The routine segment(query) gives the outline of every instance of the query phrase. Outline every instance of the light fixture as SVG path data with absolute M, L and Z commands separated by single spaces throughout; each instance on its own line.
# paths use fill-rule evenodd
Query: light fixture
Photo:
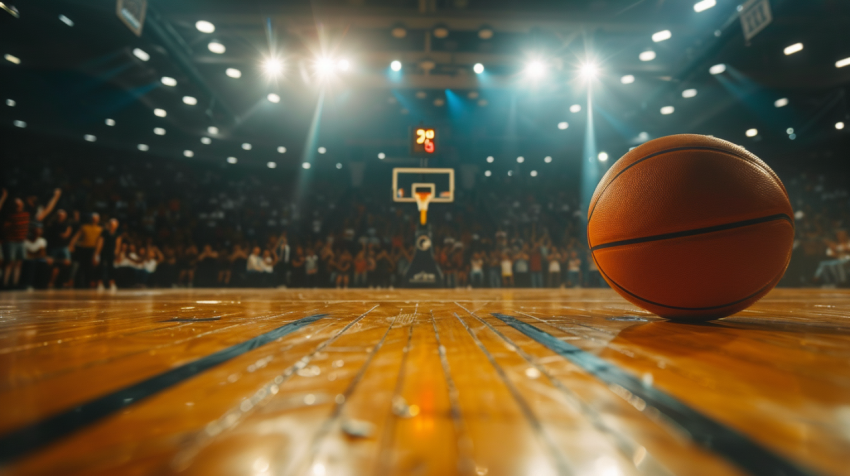
M 235 157 L 231 157 L 233 156 L 227 158 L 227 162 L 231 164 L 236 164 L 238 161 L 239 160 Z
M 577 113 L 581 111 L 582 109 L 581 105 L 577 104 L 572 104 L 574 105 L 571 105 L 569 110 L 573 113 Z
M 790 101 L 786 98 L 779 98 L 781 99 L 777 99 L 774 103 L 775 108 L 780 108 L 786 106 L 789 102 Z
M 793 134 L 793 133 L 789 135 L 789 139 L 791 140 L 795 140 L 796 138 L 796 134 Z
M 447 28 L 443 27 L 438 27 L 433 30 L 433 33 L 436 38 L 443 39 L 449 36 L 449 31 Z
M 154 109 L 154 115 L 158 117 L 165 117 L 167 116 L 167 112 L 163 109 L 159 108 L 155 108 L 157 109 Z
M 682 97 L 685 98 L 692 98 L 696 96 L 697 94 L 697 90 L 695 89 L 687 89 L 682 91 Z
M 726 65 L 721 63 L 722 64 L 717 64 L 713 66 L 709 69 L 710 74 L 715 75 L 721 74 L 725 72 L 726 70 Z
M 267 96 L 268 101 L 272 102 L 273 103 L 279 103 L 281 99 L 279 95 L 275 93 L 269 93 Z
M 486 159 L 487 162 L 489 163 L 493 163 L 495 159 L 494 158 L 493 156 L 488 156 Z
M 320 146 L 317 150 L 319 154 L 325 154 L 327 151 L 326 147 Z
M 135 48 L 132 52 L 134 56 L 135 56 L 139 59 L 146 62 L 150 59 L 150 55 L 146 52 L 143 50 L 139 48 Z
M 239 69 L 233 68 L 227 68 L 226 70 L 226 74 L 228 77 L 236 79 L 241 78 L 242 74 L 242 73 Z
M 215 41 L 208 43 L 208 48 L 210 52 L 217 54 L 222 54 L 226 52 L 226 47 L 222 44 L 216 41 Z
M 606 152 L 602 151 L 604 152 L 600 152 L 597 157 L 600 162 L 604 162 L 608 160 L 609 156 Z
M 716 6 L 716 0 L 702 0 L 693 5 L 694 11 L 699 13 L 706 10 Z
M 653 42 L 661 42 L 670 39 L 672 35 L 670 31 L 668 30 L 662 30 L 664 31 L 660 31 L 653 34 L 652 37 Z
M 283 69 L 283 64 L 279 59 L 275 58 L 267 58 L 262 64 L 262 68 L 265 74 L 270 77 L 275 77 L 281 73 Z
M 207 130 L 209 134 L 215 135 L 219 133 L 219 129 L 215 126 L 209 126 Z
M 746 130 L 746 136 L 749 137 L 754 137 L 758 135 L 758 130 L 754 128 L 753 128 Z
M 507 173 L 507 174 L 509 177 L 513 175 L 513 171 L 511 170 L 510 169 Z
M 837 122 L 835 125 L 835 129 L 839 130 L 843 130 L 845 126 L 844 122 Z
M 642 61 L 646 62 L 654 60 L 656 58 L 656 54 L 655 52 L 651 50 L 646 50 L 648 51 L 644 51 L 639 54 L 639 59 Z
M 847 66 L 850 65 L 850 57 L 837 61 L 835 64 L 836 68 L 842 68 Z
M 272 169 L 276 168 L 277 164 L 274 162 L 268 162 L 267 165 L 268 168 Z
M 538 174 L 536 170 L 532 170 L 530 173 L 531 178 L 532 177 L 536 177 Z
M 211 144 L 212 140 L 208 137 L 201 137 L 200 142 L 205 145 L 207 145 Z
M 194 24 L 197 30 L 203 33 L 213 33 L 215 30 L 215 26 L 210 22 L 203 20 L 199 20 Z
M 401 70 L 402 68 L 402 64 L 399 60 L 395 60 L 391 62 L 390 67 L 392 70 L 397 72 Z
M 58 18 L 69 27 L 73 27 L 74 23 L 71 19 L 66 16 L 62 14 L 60 14 Z
M 634 83 L 635 79 L 636 78 L 632 75 L 625 75 L 621 77 L 621 83 L 624 84 L 630 84 Z
M 243 143 L 241 147 L 242 147 L 242 149 L 247 151 L 252 149 L 252 145 L 249 143 Z
M 13 122 L 14 126 L 21 128 L 25 128 L 27 125 L 28 124 L 24 121 L 18 120 L 14 120 Z
M 665 106 L 660 109 L 660 113 L 663 115 L 668 115 L 672 114 L 675 110 L 674 106 Z
M 587 63 L 581 66 L 580 72 L 582 76 L 586 79 L 592 79 L 596 77 L 597 73 L 597 67 L 592 63 Z
M 137 147 L 137 149 L 144 152 L 149 150 L 149 146 L 146 144 L 138 144 Z
M 89 142 L 95 142 L 96 140 L 96 136 L 90 134 L 86 134 L 85 136 L 84 134 L 84 139 Z
M 523 156 L 519 156 L 519 158 L 518 156 L 516 160 L 517 162 L 518 163 L 523 163 L 525 159 L 524 158 Z
M 796 53 L 802 50 L 803 50 L 803 44 L 801 43 L 796 43 L 784 48 L 784 53 L 786 56 L 789 55 Z
M 105 120 L 105 124 L 108 126 L 115 126 L 116 123 L 114 119 L 108 118 L 106 119 Z
M 12 99 L 7 99 L 6 101 L 6 105 L 10 107 L 15 107 L 16 103 L 17 102 Z
M 563 121 L 561 122 L 559 122 L 557 126 L 559 130 L 566 130 L 569 126 L 569 124 L 567 122 Z
M 376 156 L 381 160 L 382 160 L 386 158 L 386 154 L 382 152 L 381 152 Z
M 341 163 L 337 163 L 336 166 L 337 169 L 342 169 L 342 165 Z
M 794 129 L 789 127 L 789 128 L 786 129 L 786 133 L 790 135 L 790 134 L 794 134 Z
M 545 75 L 546 70 L 546 66 L 540 61 L 532 61 L 528 63 L 525 70 L 527 75 L 533 78 L 539 78 Z
M 163 84 L 167 86 L 172 87 L 177 86 L 177 82 L 175 78 L 165 76 L 161 78 L 162 85 Z
M 189 96 L 184 96 L 182 100 L 185 104 L 193 106 L 197 104 L 197 100 L 195 97 Z
M 166 133 L 165 129 L 160 127 L 156 127 L 153 131 L 156 135 L 160 135 L 161 136 L 166 134 Z
M 544 157 L 544 162 L 546 163 L 550 163 L 552 162 L 552 158 L 551 156 L 548 156 Z
M 302 168 L 306 170 L 311 168 L 311 164 L 309 162 L 305 162 L 303 163 L 302 164 Z
M 341 59 L 337 61 L 337 69 L 340 71 L 349 71 L 351 67 L 351 62 L 347 59 Z
M 483 64 L 481 63 L 476 63 L 473 67 L 473 71 L 477 74 L 481 74 L 483 73 L 485 69 Z
M 486 170 L 484 174 L 486 177 L 490 177 L 492 174 L 490 170 Z
M 478 31 L 478 36 L 480 39 L 487 40 L 491 39 L 494 35 L 494 33 L 492 29 L 488 28 L 483 28 Z
M 434 106 L 439 107 L 441 107 L 445 104 L 445 100 L 441 98 L 435 98 L 433 102 Z
M 183 155 L 188 158 L 190 158 L 194 156 L 194 152 L 191 150 L 184 150 Z
M 281 154 L 285 153 L 287 149 L 285 148 L 287 147 L 280 146 L 278 147 L 277 148 L 277 152 Z

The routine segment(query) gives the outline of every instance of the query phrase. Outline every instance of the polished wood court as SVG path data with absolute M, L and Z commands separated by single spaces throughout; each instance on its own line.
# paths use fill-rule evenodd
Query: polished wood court
M 609 290 L 439 290 L 432 291 L 169 290 L 163 291 L 6 293 L 0 296 L 0 474 L 66 475 L 391 475 L 631 475 L 848 474 L 850 466 L 850 292 L 778 289 L 751 308 L 729 318 L 702 324 L 666 322 L 630 305 Z

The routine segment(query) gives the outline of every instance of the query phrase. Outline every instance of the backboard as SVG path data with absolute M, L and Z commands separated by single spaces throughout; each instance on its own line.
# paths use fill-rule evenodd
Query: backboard
M 393 173 L 393 201 L 400 202 L 416 203 L 421 215 L 421 224 L 425 226 L 427 212 L 429 203 L 449 203 L 454 201 L 454 191 L 455 187 L 454 174 L 454 169 L 446 168 L 394 168 Z

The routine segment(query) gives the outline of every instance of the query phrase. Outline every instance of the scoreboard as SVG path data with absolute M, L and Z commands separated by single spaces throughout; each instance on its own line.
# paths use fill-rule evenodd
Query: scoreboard
M 437 132 L 435 128 L 423 126 L 416 126 L 411 129 L 411 154 L 415 156 L 430 156 L 435 154 L 437 150 Z

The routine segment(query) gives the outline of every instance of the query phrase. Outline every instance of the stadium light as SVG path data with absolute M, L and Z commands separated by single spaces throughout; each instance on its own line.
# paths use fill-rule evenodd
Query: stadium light
M 149 146 L 146 144 L 138 144 L 137 147 L 138 150 L 145 152 L 149 150 Z
M 270 58 L 263 61 L 262 67 L 266 75 L 273 78 L 279 75 L 283 68 L 281 61 L 275 58 Z
M 287 151 L 286 147 L 280 146 L 278 147 L 277 148 L 277 152 L 281 154 L 287 153 L 285 152 Z
M 242 147 L 242 149 L 247 151 L 252 149 L 252 145 L 249 143 L 243 143 L 241 147 Z
M 208 137 L 201 137 L 200 142 L 205 145 L 207 145 L 211 144 L 212 140 Z
M 209 134 L 216 135 L 219 133 L 219 129 L 215 126 L 209 126 L 207 130 Z
M 165 76 L 161 78 L 161 80 L 162 84 L 166 86 L 173 87 L 177 85 L 177 82 L 175 78 Z
M 275 93 L 269 93 L 267 96 L 267 100 L 273 103 L 279 103 L 281 99 L 279 95 Z
M 27 125 L 28 124 L 24 121 L 18 120 L 14 120 L 13 122 L 14 126 L 21 128 L 25 128 Z
M 239 69 L 233 68 L 227 68 L 226 70 L 226 74 L 228 77 L 236 79 L 241 78 L 242 74 L 242 73 Z
M 69 27 L 73 27 L 74 23 L 71 19 L 66 16 L 62 14 L 60 14 L 58 18 Z
M 566 130 L 569 126 L 569 124 L 567 122 L 563 121 L 561 122 L 559 122 L 557 126 L 559 130 Z
M 682 92 L 682 97 L 685 98 L 692 98 L 696 96 L 697 94 L 697 90 L 695 89 L 687 89 L 683 91 Z
M 634 83 L 635 79 L 636 78 L 632 75 L 625 75 L 621 77 L 621 83 L 624 84 L 630 84 Z
M 7 99 L 6 101 L 6 105 L 10 107 L 14 107 L 16 104 L 16 102 L 12 99 Z
M 525 70 L 527 75 L 533 78 L 539 78 L 545 75 L 546 67 L 542 62 L 538 61 L 532 61 L 528 63 Z
M 753 128 L 746 130 L 746 136 L 749 137 L 754 137 L 758 135 L 758 130 L 754 128 Z
M 276 168 L 277 164 L 274 162 L 268 162 L 267 165 L 268 168 L 272 169 Z
M 201 32 L 206 33 L 213 33 L 215 30 L 215 26 L 210 22 L 204 20 L 200 20 L 195 23 L 196 29 Z
M 167 112 L 163 109 L 159 108 L 155 108 L 157 109 L 154 109 L 154 115 L 158 117 L 165 117 L 167 116 Z
M 318 146 L 317 152 L 320 154 L 324 154 L 328 151 L 327 150 L 325 147 L 321 146 L 319 148 Z
M 582 66 L 580 71 L 582 76 L 586 79 L 592 79 L 596 77 L 597 73 L 597 68 L 595 64 L 591 63 L 587 63 Z
M 477 74 L 481 74 L 483 73 L 485 69 L 483 64 L 481 63 L 476 63 L 473 67 L 473 71 Z
M 184 150 L 183 155 L 188 158 L 190 158 L 194 156 L 194 152 L 191 150 Z
M 789 102 L 787 98 L 780 98 L 775 101 L 774 104 L 776 108 L 780 108 L 786 106 Z
M 546 163 L 550 163 L 552 162 L 552 158 L 551 156 L 548 156 L 544 157 L 544 162 Z
M 105 120 L 105 124 L 110 127 L 115 126 L 116 123 L 114 119 L 108 118 L 106 119 Z
M 96 140 L 96 136 L 90 134 L 86 134 L 85 136 L 84 134 L 84 139 L 89 142 L 95 142 Z
M 603 151 L 598 154 L 598 157 L 597 157 L 600 162 L 604 162 L 608 160 L 609 156 L 606 152 Z
M 493 173 L 489 170 L 486 170 L 484 175 L 487 177 L 490 177 L 492 174 Z
M 227 158 L 227 162 L 231 164 L 236 164 L 238 161 L 239 160 L 235 157 L 231 157 L 233 156 Z
M 518 156 L 516 160 L 517 162 L 518 163 L 523 163 L 525 159 L 524 158 L 523 156 L 519 156 L 519 158 Z
M 343 167 L 341 163 L 337 163 L 336 166 L 337 169 L 342 169 L 342 167 Z
M 837 122 L 835 125 L 835 129 L 839 130 L 843 130 L 845 126 L 844 122 Z
M 536 177 L 538 174 L 536 170 L 532 170 L 530 173 L 531 178 L 532 177 Z
M 402 68 L 402 64 L 399 60 L 395 60 L 391 62 L 390 67 L 393 71 L 397 72 L 401 70 Z
M 166 134 L 166 130 L 165 129 L 160 127 L 156 127 L 153 131 L 156 135 L 160 135 L 161 136 Z
M 337 63 L 337 69 L 340 71 L 349 71 L 351 67 L 351 62 L 347 59 L 339 59 Z
M 303 163 L 302 164 L 302 168 L 306 170 L 311 168 L 311 164 L 309 162 L 305 162 Z
M 486 159 L 487 162 L 489 163 L 493 163 L 495 159 L 494 158 L 493 156 L 488 156 Z
M 226 52 L 226 47 L 222 44 L 216 41 L 215 41 L 208 43 L 208 48 L 210 52 L 217 54 L 222 54 Z
M 651 50 L 646 50 L 648 51 L 644 51 L 639 54 L 639 59 L 644 62 L 652 61 L 656 58 L 656 54 L 655 52 Z
M 664 31 L 660 31 L 653 34 L 652 37 L 653 42 L 661 42 L 670 39 L 672 35 L 670 31 L 668 30 L 662 30 Z
M 193 106 L 197 104 L 197 100 L 195 97 L 189 96 L 184 96 L 182 100 L 185 104 Z
M 716 6 L 716 0 L 702 0 L 693 5 L 694 10 L 698 13 L 706 10 Z
M 850 65 L 850 57 L 837 61 L 835 64 L 836 68 L 842 68 L 847 66 Z
M 577 113 L 581 111 L 582 109 L 581 105 L 577 104 L 572 104 L 574 105 L 571 105 L 569 110 L 573 113 Z
M 386 158 L 386 154 L 382 152 L 381 152 L 376 156 L 381 160 L 382 160 Z
M 135 56 L 139 59 L 146 62 L 150 59 L 150 55 L 146 52 L 143 50 L 139 48 L 135 48 L 132 52 L 134 56 Z M 8 58 L 9 54 L 8 56 L 7 54 L 7 60 Z
M 333 72 L 335 68 L 334 64 L 332 60 L 327 58 L 320 58 L 316 60 L 314 67 L 316 71 L 320 77 L 325 78 L 329 77 Z
M 665 106 L 660 109 L 660 113 L 663 115 L 668 115 L 673 114 L 675 110 L 674 106 Z
M 787 55 L 791 55 L 800 51 L 803 50 L 803 44 L 801 43 L 796 43 L 794 44 L 789 46 L 784 49 L 784 53 L 787 57 Z
M 724 64 L 716 64 L 709 69 L 710 74 L 715 75 L 724 73 L 726 70 L 726 65 Z
M 789 128 L 786 129 L 786 133 L 790 135 L 790 134 L 794 134 L 794 129 L 789 127 Z

